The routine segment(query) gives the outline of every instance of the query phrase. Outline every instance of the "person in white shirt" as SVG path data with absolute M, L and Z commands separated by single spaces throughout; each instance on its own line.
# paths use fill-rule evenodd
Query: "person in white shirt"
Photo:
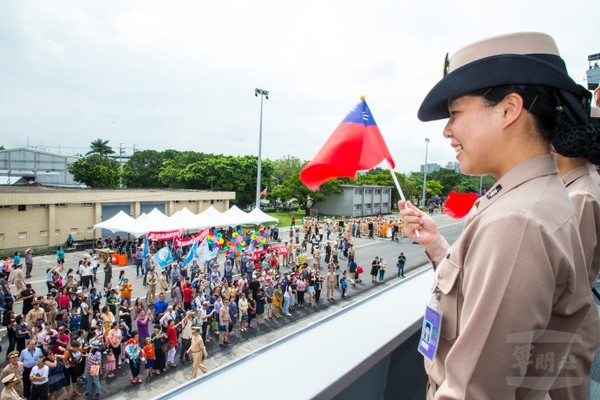
M 49 367 L 45 363 L 45 357 L 43 356 L 38 358 L 36 364 L 32 369 L 29 378 L 32 386 L 30 400 L 47 400 L 49 395 L 48 379 L 49 373 Z

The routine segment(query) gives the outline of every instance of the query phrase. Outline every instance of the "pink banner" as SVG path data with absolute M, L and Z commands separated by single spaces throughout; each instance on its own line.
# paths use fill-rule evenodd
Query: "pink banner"
M 251 255 L 250 254 L 250 259 L 254 261 L 258 260 L 260 256 L 261 255 L 270 251 L 273 250 L 279 255 L 287 254 L 288 253 L 287 249 L 285 245 L 281 245 L 279 246 L 275 246 L 267 248 L 269 249 L 264 250 L 260 250 L 255 252 Z
M 205 238 L 210 232 L 210 228 L 206 228 L 206 229 L 188 238 L 180 239 L 176 239 L 175 242 L 175 246 L 177 247 L 181 247 L 191 245 L 196 242 L 202 242 Z
M 156 232 L 149 232 L 148 235 L 148 240 L 155 241 L 165 241 L 181 237 L 184 233 L 184 229 L 179 229 L 179 230 Z

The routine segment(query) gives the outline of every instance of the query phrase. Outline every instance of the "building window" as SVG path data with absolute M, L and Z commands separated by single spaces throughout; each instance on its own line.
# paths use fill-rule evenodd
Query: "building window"
M 47 205 L 45 204 L 36 204 L 32 205 L 32 208 L 36 209 L 43 208 L 47 208 Z
M 194 203 L 197 201 L 193 200 L 188 200 L 188 203 Z
M 27 232 L 19 232 L 18 235 L 18 239 L 27 239 Z
M 363 206 L 367 209 L 371 209 L 372 205 L 370 204 L 366 204 Z
M 74 235 L 78 234 L 78 228 L 71 228 L 70 234 L 71 233 L 73 235 Z
M 93 207 L 94 205 L 94 203 L 88 202 L 84 202 L 86 203 L 81 203 L 81 207 Z
M 381 189 L 375 189 L 375 194 L 381 194 Z
M 369 195 L 372 194 L 372 189 L 365 189 L 365 195 Z
M 354 208 L 357 210 L 361 210 L 362 208 L 362 204 L 355 204 Z
M 387 208 L 388 206 L 388 202 L 383 202 L 382 205 L 383 208 Z
M 94 233 L 94 228 L 92 225 L 91 227 L 87 227 L 87 233 Z
M 4 240 L 5 238 L 5 234 L 4 233 L 0 233 L 0 240 Z
M 12 206 L 8 205 L 0 205 L 0 209 L 12 209 Z
M 60 236 L 61 234 L 61 230 L 59 229 L 55 229 L 54 235 L 56 236 Z
M 363 189 L 361 189 L 357 188 L 356 190 L 355 188 L 355 194 L 358 195 L 362 195 L 363 191 Z
M 19 212 L 26 211 L 26 205 L 18 205 L 17 208 L 18 206 L 18 210 Z
M 67 204 L 63 203 L 57 203 L 56 202 L 55 207 L 60 208 L 66 208 L 67 206 Z
M 210 200 L 210 203 L 213 204 L 214 204 L 214 200 Z
M 40 237 L 48 237 L 48 231 L 46 230 L 41 230 L 40 233 Z

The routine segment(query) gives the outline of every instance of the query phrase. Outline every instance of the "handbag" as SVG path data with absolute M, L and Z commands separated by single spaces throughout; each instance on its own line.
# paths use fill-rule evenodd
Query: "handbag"
M 167 343 L 163 344 L 162 349 L 164 353 L 168 353 L 172 348 L 174 348 L 173 344 L 169 341 Z
M 90 376 L 98 376 L 99 374 L 100 369 L 100 365 L 92 365 L 90 368 Z

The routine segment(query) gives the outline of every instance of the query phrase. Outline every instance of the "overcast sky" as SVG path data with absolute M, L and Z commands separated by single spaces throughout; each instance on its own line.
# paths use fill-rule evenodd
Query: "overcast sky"
M 443 164 L 454 160 L 453 151 L 441 134 L 443 122 L 421 123 L 415 113 L 428 90 L 441 78 L 444 54 L 488 36 L 517 31 L 541 31 L 553 35 L 575 81 L 583 85 L 588 55 L 600 52 L 600 1 L 592 0 L 566 2 L 554 0 L 536 1 L 397 1 L 312 0 L 154 1 L 144 0 L 50 1 L 5 0 L 0 3 L 0 143 L 8 148 L 29 145 L 70 154 L 86 152 L 92 139 L 105 138 L 118 151 L 120 144 L 128 155 L 134 148 L 163 150 L 167 148 L 233 155 L 258 154 L 260 99 L 254 96 L 255 87 L 271 91 L 263 105 L 263 158 L 276 159 L 288 155 L 310 160 L 346 114 L 364 94 L 400 172 L 417 171 L 425 158 L 425 137 L 431 138 L 428 161 Z

